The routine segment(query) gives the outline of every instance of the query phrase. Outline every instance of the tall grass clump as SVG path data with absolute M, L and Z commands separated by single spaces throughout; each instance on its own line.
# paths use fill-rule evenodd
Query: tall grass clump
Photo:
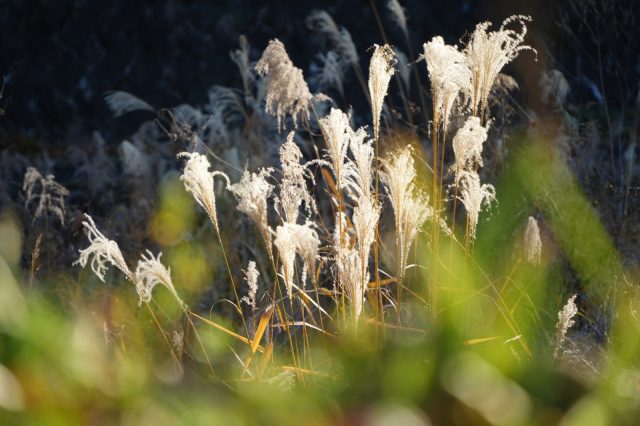
M 77 185 L 65 186 L 31 166 L 23 167 L 22 203 L 0 217 L 0 421 L 6 410 L 22 413 L 26 424 L 47 424 L 47 409 L 55 413 L 52 422 L 101 423 L 206 423 L 214 419 L 226 424 L 379 423 L 400 424 L 623 424 L 638 412 L 638 309 L 637 272 L 617 251 L 599 215 L 572 174 L 563 151 L 548 136 L 546 122 L 530 124 L 530 110 L 502 86 L 517 87 L 515 78 L 500 74 L 525 50 L 529 16 L 511 16 L 495 31 L 487 21 L 479 24 L 457 47 L 438 35 L 421 44 L 426 67 L 411 85 L 410 71 L 417 74 L 408 14 L 398 0 L 390 0 L 381 15 L 372 1 L 383 41 L 371 47 L 367 82 L 360 66 L 360 53 L 349 32 L 324 11 L 313 11 L 305 22 L 326 48 L 312 60 L 309 85 L 280 40 L 273 38 L 256 59 L 245 36 L 230 58 L 238 67 L 242 88 L 212 86 L 203 105 L 161 110 L 125 91 L 109 92 L 104 99 L 116 118 L 137 110 L 159 115 L 117 146 L 120 162 L 111 165 L 106 142 L 96 135 L 92 152 L 79 155 L 77 176 L 112 175 L 122 187 L 108 198 L 109 178 L 96 185 L 100 200 L 81 205 L 93 214 L 79 214 Z M 64 226 L 75 265 L 92 270 L 74 277 L 41 269 L 40 256 L 49 217 Z M 37 232 L 24 241 L 14 235 L 20 212 Z M 555 102 L 548 89 L 543 95 L 557 110 L 570 101 L 563 88 Z M 361 101 L 346 109 L 351 84 L 362 85 Z M 501 109 L 514 106 L 519 134 L 509 126 Z M 23 296 L 18 271 L 23 267 L 31 290 Z M 390 43 L 398 35 L 407 43 L 407 56 Z M 418 111 L 410 96 L 430 98 Z M 116 197 L 128 197 L 131 208 L 117 207 Z M 330 91 L 343 99 L 332 99 L 315 91 Z M 385 32 L 387 21 L 397 32 Z

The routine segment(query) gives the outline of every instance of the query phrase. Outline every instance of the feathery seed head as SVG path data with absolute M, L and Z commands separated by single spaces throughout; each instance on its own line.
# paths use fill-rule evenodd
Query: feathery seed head
M 351 129 L 349 122 L 350 118 L 348 114 L 343 113 L 340 109 L 332 108 L 329 114 L 325 118 L 320 119 L 319 123 L 327 145 L 326 155 L 330 161 L 331 167 L 337 180 L 336 185 L 342 185 L 341 178 L 343 166 L 346 158 L 349 145 L 349 132 Z
M 462 128 L 459 129 L 453 139 L 452 143 L 455 156 L 455 180 L 457 183 L 460 177 L 460 173 L 463 169 L 472 168 L 475 164 L 483 166 L 482 155 L 483 145 L 487 138 L 488 129 L 482 126 L 478 117 L 472 116 L 467 119 Z
M 256 298 L 258 287 L 258 279 L 260 274 L 256 267 L 256 264 L 252 259 L 248 264 L 246 271 L 244 271 L 247 283 L 248 289 L 248 295 L 241 298 L 241 300 L 248 304 L 254 310 L 256 306 Z
M 464 51 L 466 55 L 468 66 L 472 74 L 472 94 L 471 99 L 473 111 L 473 115 L 479 115 L 484 111 L 490 91 L 496 77 L 503 67 L 515 59 L 522 50 L 531 50 L 536 53 L 535 49 L 523 43 L 527 32 L 526 23 L 532 21 L 530 16 L 515 15 L 506 19 L 497 31 L 487 31 L 491 23 L 485 22 L 478 24 L 471 36 Z M 515 22 L 521 25 L 521 32 L 505 28 L 510 24 Z
M 304 263 L 303 280 L 303 284 L 307 271 L 315 276 L 315 266 L 319 248 L 320 242 L 316 232 L 312 227 L 312 223 L 307 223 L 303 225 L 285 222 L 284 224 L 276 228 L 276 237 L 273 244 L 277 247 L 282 265 L 282 272 L 285 281 L 288 297 L 292 298 L 293 280 L 296 254 L 300 255 Z
M 469 218 L 470 232 L 470 238 L 473 239 L 475 238 L 479 215 L 483 207 L 490 208 L 492 201 L 496 200 L 495 189 L 491 184 L 480 184 L 480 178 L 477 172 L 465 170 L 460 173 L 460 192 L 458 197 L 465 207 Z
M 63 226 L 64 224 L 64 218 L 66 211 L 66 198 L 69 194 L 67 188 L 55 181 L 54 175 L 49 174 L 43 177 L 35 167 L 28 167 L 24 177 L 22 189 L 25 193 L 25 207 L 28 207 L 33 201 L 37 201 L 37 205 L 34 214 L 34 220 L 45 215 L 52 215 L 58 218 Z
M 84 220 L 82 223 L 87 233 L 90 244 L 86 249 L 79 251 L 80 257 L 73 263 L 84 267 L 90 262 L 91 268 L 98 278 L 104 282 L 104 276 L 110 263 L 124 273 L 127 279 L 134 281 L 134 276 L 129 269 L 116 241 L 107 239 L 97 228 L 92 218 L 88 214 L 84 214 Z
M 178 158 L 188 158 L 182 175 L 180 179 L 183 183 L 187 191 L 191 192 L 193 196 L 199 205 L 204 208 L 217 231 L 219 230 L 216 211 L 214 187 L 214 177 L 219 175 L 223 177 L 229 187 L 229 179 L 224 173 L 216 171 L 209 172 L 210 164 L 205 155 L 197 153 L 182 152 L 178 154 Z
M 393 51 L 390 46 L 385 44 L 384 46 L 374 45 L 374 52 L 370 62 L 368 86 L 371 100 L 374 130 L 376 137 L 379 133 L 380 118 L 382 110 L 384 99 L 386 95 L 391 77 L 394 73 L 395 60 Z
M 270 169 L 262 169 L 257 173 L 252 173 L 247 170 L 244 171 L 241 181 L 230 186 L 229 189 L 239 201 L 237 209 L 246 214 L 254 223 L 258 228 L 264 241 L 271 258 L 271 230 L 268 224 L 268 207 L 267 202 L 273 190 L 273 186 L 266 180 L 270 175 Z
M 363 261 L 358 250 L 354 248 L 348 248 L 341 251 L 338 255 L 336 262 L 341 279 L 341 282 L 350 303 L 351 311 L 353 318 L 357 320 L 361 314 L 363 309 L 366 290 L 369 279 L 369 273 L 362 267 Z
M 575 303 L 575 299 L 577 298 L 577 294 L 575 294 L 569 298 L 567 302 L 558 314 L 558 321 L 556 327 L 556 342 L 554 350 L 554 357 L 557 357 L 560 349 L 565 340 L 567 331 L 575 324 L 574 316 L 578 313 L 578 309 Z
M 369 200 L 372 196 L 372 192 L 371 188 L 374 180 L 374 165 L 375 153 L 372 141 L 367 139 L 367 133 L 364 128 L 359 128 L 358 131 L 349 131 L 349 148 L 353 157 L 353 161 L 349 160 L 343 175 L 343 185 L 347 190 L 351 197 L 358 203 L 362 200 Z
M 459 94 L 466 96 L 471 92 L 471 73 L 466 63 L 465 56 L 456 46 L 446 45 L 441 36 L 436 36 L 430 42 L 423 44 L 424 55 L 431 84 L 434 114 L 434 125 L 438 127 L 442 121 L 444 131 L 446 134 L 448 123 L 448 118 L 453 105 Z
M 294 122 L 294 127 L 297 127 L 297 116 L 303 114 L 308 120 L 309 110 L 313 97 L 304 79 L 302 71 L 293 65 L 283 45 L 277 38 L 270 41 L 261 58 L 256 65 L 256 70 L 259 75 L 266 76 L 267 82 L 266 109 L 269 113 L 276 116 L 279 129 L 284 128 L 284 120 L 287 115 L 291 115 Z
M 376 225 L 378 222 L 380 214 L 380 209 L 372 198 L 362 198 L 357 206 L 354 207 L 352 219 L 360 258 L 363 263 L 362 267 L 366 270 L 369 258 L 370 250 L 375 238 Z
M 340 229 L 346 229 L 346 215 L 339 211 L 336 216 L 336 223 L 342 226 L 335 226 L 333 246 L 335 251 L 335 263 L 337 267 L 338 278 L 336 287 L 341 286 L 345 292 L 349 301 L 353 318 L 357 319 L 363 310 L 364 298 L 369 278 L 367 270 L 368 259 L 362 259 L 360 247 L 352 247 L 351 239 L 348 232 L 340 233 Z
M 162 264 L 160 260 L 162 255 L 160 252 L 156 258 L 148 249 L 147 256 L 141 255 L 142 259 L 138 262 L 135 273 L 135 284 L 139 299 L 139 306 L 143 303 L 148 303 L 151 301 L 153 288 L 159 284 L 164 286 L 171 292 L 172 296 L 176 299 L 180 306 L 185 306 L 177 293 L 171 279 L 170 270 Z
M 313 198 L 308 191 L 305 176 L 308 175 L 306 171 L 305 165 L 301 164 L 302 154 L 300 150 L 294 141 L 294 132 L 290 132 L 285 143 L 280 147 L 280 157 L 282 172 L 282 181 L 280 187 L 280 195 L 276 200 L 276 209 L 281 216 L 289 223 L 296 223 L 299 215 L 299 209 L 303 202 L 308 212 L 315 211 L 315 203 Z
M 524 238 L 524 250 L 527 261 L 535 265 L 539 264 L 541 260 L 541 255 L 542 245 L 539 227 L 536 219 L 530 216 L 526 228 Z
M 396 232 L 396 243 L 399 251 L 398 272 L 401 279 L 404 275 L 408 256 L 412 244 L 425 221 L 433 216 L 433 210 L 429 205 L 428 195 L 416 190 L 414 182 L 416 176 L 412 150 L 410 146 L 392 154 L 382 162 L 381 179 L 389 197 L 394 213 Z

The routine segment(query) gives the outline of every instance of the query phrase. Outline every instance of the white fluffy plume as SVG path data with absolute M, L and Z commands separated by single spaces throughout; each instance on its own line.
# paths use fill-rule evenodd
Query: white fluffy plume
M 171 279 L 170 269 L 164 266 L 160 260 L 163 253 L 159 253 L 155 258 L 152 253 L 147 250 L 147 255 L 142 255 L 140 260 L 137 265 L 135 273 L 135 284 L 139 299 L 139 305 L 150 302 L 152 297 L 152 291 L 156 285 L 161 285 L 167 288 L 180 306 L 185 306 L 177 293 Z
M 482 155 L 483 145 L 486 140 L 488 135 L 487 128 L 482 126 L 478 117 L 472 116 L 468 118 L 463 127 L 458 130 L 454 137 L 452 142 L 455 158 L 455 183 L 459 181 L 461 170 L 473 168 L 475 165 L 482 166 L 483 164 Z
M 182 152 L 178 154 L 178 158 L 187 158 L 183 173 L 180 178 L 184 185 L 187 191 L 191 192 L 194 198 L 199 205 L 204 208 L 217 231 L 219 230 L 216 209 L 214 186 L 214 176 L 222 176 L 226 181 L 228 188 L 229 184 L 229 180 L 225 173 L 216 171 L 209 172 L 210 163 L 205 156 L 197 153 Z
M 129 280 L 134 281 L 134 276 L 129 269 L 116 241 L 107 239 L 97 228 L 91 216 L 84 214 L 84 220 L 82 223 L 87 233 L 90 244 L 86 249 L 80 251 L 80 256 L 74 263 L 84 267 L 90 262 L 91 268 L 98 278 L 104 282 L 104 276 L 110 264 L 119 269 Z
M 299 114 L 309 118 L 309 111 L 313 97 L 304 79 L 302 71 L 293 65 L 283 45 L 277 38 L 270 41 L 261 58 L 256 65 L 256 71 L 261 75 L 266 76 L 267 82 L 266 111 L 277 117 L 279 130 L 284 127 L 284 120 L 287 115 L 292 116 L 296 128 Z
M 395 60 L 393 51 L 390 46 L 385 44 L 384 46 L 374 45 L 374 52 L 370 61 L 368 85 L 372 108 L 374 131 L 377 139 L 379 132 L 380 119 L 384 100 L 387 93 L 390 80 L 394 73 Z

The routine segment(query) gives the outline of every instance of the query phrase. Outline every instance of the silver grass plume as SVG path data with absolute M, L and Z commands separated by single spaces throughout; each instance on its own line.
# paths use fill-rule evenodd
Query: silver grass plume
M 304 268 L 302 276 L 302 282 L 303 284 L 307 273 L 311 273 L 313 278 L 315 274 L 315 268 L 320 242 L 316 232 L 312 227 L 311 222 L 304 225 L 286 222 L 276 228 L 276 236 L 274 244 L 278 250 L 279 255 L 282 265 L 282 274 L 284 278 L 288 296 L 291 300 L 292 294 L 294 273 L 296 254 L 299 254 L 304 263 Z
M 269 42 L 255 68 L 259 75 L 266 76 L 267 84 L 266 109 L 269 114 L 276 115 L 279 129 L 284 128 L 284 120 L 287 115 L 293 116 L 294 127 L 297 127 L 297 117 L 301 114 L 309 119 L 309 111 L 313 97 L 304 79 L 302 71 L 293 65 L 282 43 L 278 39 L 274 39 Z
M 370 253 L 372 245 L 375 239 L 375 233 L 380 214 L 380 209 L 372 198 L 362 198 L 353 209 L 353 215 L 352 220 L 355 233 L 358 252 L 361 263 L 362 273 L 363 277 L 367 273 L 368 263 Z
M 336 226 L 334 233 L 334 239 L 333 243 L 336 254 L 335 263 L 337 267 L 339 277 L 338 282 L 342 287 L 346 294 L 350 305 L 352 315 L 354 320 L 358 319 L 363 309 L 365 293 L 368 285 L 369 277 L 359 250 L 353 247 L 347 232 L 341 235 L 339 226 Z M 342 223 L 342 229 L 346 229 L 346 219 L 344 213 L 338 212 L 336 219 L 336 223 Z
M 349 148 L 354 161 L 348 160 L 343 172 L 343 186 L 354 201 L 359 204 L 361 200 L 372 199 L 372 187 L 374 176 L 375 153 L 371 140 L 367 140 L 367 133 L 363 127 L 355 131 L 349 130 L 348 134 L 349 138 Z
M 35 167 L 28 167 L 24 177 L 22 189 L 25 193 L 25 207 L 27 207 L 35 201 L 36 206 L 33 219 L 41 217 L 45 215 L 50 214 L 58 218 L 63 226 L 66 210 L 66 199 L 70 192 L 62 185 L 56 182 L 54 176 L 50 174 L 43 177 Z
M 445 44 L 442 37 L 436 36 L 429 42 L 423 45 L 425 59 L 430 80 L 433 103 L 434 125 L 437 129 L 442 123 L 444 135 L 446 135 L 450 113 L 454 103 L 460 94 L 467 96 L 471 90 L 471 73 L 467 65 L 465 56 L 457 47 Z
M 229 184 L 229 180 L 225 173 L 219 171 L 209 172 L 210 163 L 205 156 L 198 153 L 181 152 L 176 156 L 179 158 L 187 158 L 187 162 L 180 178 L 188 192 L 191 192 L 194 198 L 199 205 L 205 209 L 217 232 L 219 232 L 218 220 L 217 219 L 214 186 L 214 176 L 222 176 L 226 181 L 228 188 Z
M 256 297 L 258 289 L 258 279 L 260 274 L 256 267 L 256 263 L 252 260 L 248 264 L 247 268 L 244 272 L 248 288 L 248 295 L 243 297 L 242 297 L 241 301 L 245 302 L 248 305 L 254 310 L 256 306 Z
M 97 228 L 92 218 L 88 214 L 84 214 L 84 220 L 82 223 L 87 233 L 90 244 L 86 249 L 79 251 L 80 257 L 73 263 L 84 267 L 90 262 L 91 268 L 98 278 L 104 282 L 104 276 L 110 264 L 122 271 L 130 281 L 135 282 L 134 276 L 129 269 L 116 241 L 107 239 Z
M 483 207 L 490 208 L 492 201 L 496 200 L 495 189 L 491 184 L 481 184 L 478 172 L 465 170 L 460 173 L 460 189 L 458 199 L 464 204 L 469 220 L 469 235 L 470 239 L 474 239 L 476 234 L 476 230 L 480 213 Z
M 455 182 L 458 183 L 460 176 L 460 172 L 465 169 L 470 169 L 475 167 L 476 165 L 481 166 L 483 165 L 482 155 L 483 145 L 487 138 L 488 134 L 487 128 L 482 126 L 478 117 L 472 116 L 467 119 L 462 128 L 460 128 L 454 136 L 452 144 L 455 157 Z
M 396 232 L 396 244 L 399 252 L 398 265 L 398 273 L 401 281 L 404 276 L 409 252 L 412 244 L 425 221 L 433 217 L 433 210 L 429 205 L 428 196 L 415 188 L 414 180 L 416 176 L 411 148 L 407 147 L 382 161 L 381 179 L 389 197 L 394 213 Z
M 319 120 L 320 127 L 326 143 L 326 156 L 329 160 L 330 165 L 336 179 L 336 192 L 340 191 L 343 184 L 342 179 L 342 175 L 349 146 L 349 135 L 348 133 L 351 129 L 349 122 L 350 119 L 348 114 L 343 113 L 340 109 L 332 108 L 329 115 Z
M 373 123 L 376 140 L 378 137 L 380 120 L 384 99 L 387 93 L 390 80 L 396 70 L 394 69 L 395 61 L 393 51 L 390 46 L 385 44 L 384 46 L 374 45 L 374 52 L 370 61 L 368 85 L 371 101 L 373 117 Z
M 282 179 L 280 187 L 280 194 L 276 200 L 276 209 L 286 222 L 292 223 L 296 223 L 299 215 L 299 208 L 304 203 L 308 212 L 315 211 L 315 202 L 308 190 L 305 178 L 307 174 L 305 166 L 301 164 L 302 154 L 300 150 L 294 142 L 294 132 L 290 132 L 285 143 L 280 147 L 280 157 L 282 172 Z
M 401 28 L 404 34 L 408 37 L 408 33 L 407 20 L 404 8 L 400 4 L 398 0 L 389 0 L 387 3 L 387 8 L 391 14 L 391 17 L 396 25 Z
M 244 171 L 242 178 L 239 182 L 230 186 L 229 189 L 238 200 L 238 210 L 246 214 L 252 220 L 262 236 L 270 258 L 272 258 L 272 231 L 268 224 L 268 199 L 271 195 L 274 187 L 266 180 L 270 175 L 270 169 L 262 169 L 257 173 L 252 173 L 247 170 Z
M 345 166 L 344 185 L 356 205 L 353 210 L 353 224 L 357 240 L 357 244 L 363 271 L 361 275 L 365 276 L 371 247 L 375 239 L 375 232 L 380 213 L 380 206 L 376 204 L 372 191 L 372 187 L 374 176 L 374 149 L 370 140 L 366 140 L 367 134 L 363 128 L 354 131 L 349 128 L 349 146 L 353 159 L 348 161 L 348 167 Z
M 143 253 L 137 265 L 134 276 L 135 278 L 135 285 L 139 298 L 139 305 L 150 302 L 152 297 L 152 291 L 156 285 L 162 285 L 166 287 L 182 308 L 184 304 L 178 295 L 172 282 L 170 270 L 162 264 L 160 260 L 162 255 L 160 252 L 156 258 L 148 249 L 146 257 Z
M 496 77 L 503 67 L 512 61 L 524 50 L 531 50 L 535 53 L 535 49 L 523 43 L 527 32 L 526 23 L 531 21 L 531 16 L 515 15 L 506 19 L 497 31 L 487 31 L 491 24 L 490 22 L 484 22 L 477 25 L 468 42 L 464 51 L 469 68 L 472 74 L 472 84 L 471 103 L 474 115 L 481 115 L 484 111 L 490 91 Z M 512 23 L 517 23 L 521 25 L 521 32 L 505 28 Z
M 357 51 L 350 34 L 345 28 L 339 28 L 331 16 L 327 12 L 320 10 L 315 10 L 310 13 L 306 20 L 307 26 L 312 30 L 318 33 L 331 42 L 334 50 L 338 55 L 341 61 L 350 64 L 354 67 L 359 67 L 359 57 Z
M 144 110 L 152 112 L 156 111 L 150 104 L 127 92 L 123 91 L 112 91 L 105 94 L 105 101 L 115 117 L 118 117 L 133 111 Z
M 577 298 L 577 294 L 571 296 L 558 314 L 558 321 L 556 327 L 556 340 L 554 350 L 554 357 L 558 358 L 558 353 L 562 346 L 566 338 L 566 334 L 569 328 L 571 328 L 575 323 L 574 316 L 579 312 L 574 300 Z
M 540 264 L 541 258 L 542 245 L 539 227 L 536 219 L 530 216 L 526 228 L 524 238 L 524 248 L 525 256 L 528 262 L 535 265 Z

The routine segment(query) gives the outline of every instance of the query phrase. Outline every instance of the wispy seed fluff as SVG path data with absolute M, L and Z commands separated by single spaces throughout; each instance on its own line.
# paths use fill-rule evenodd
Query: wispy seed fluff
M 284 46 L 277 38 L 269 42 L 256 66 L 256 70 L 259 75 L 266 76 L 267 82 L 266 111 L 277 117 L 279 130 L 283 128 L 284 119 L 288 115 L 292 116 L 295 128 L 297 124 L 297 116 L 302 113 L 308 120 L 309 110 L 313 97 L 303 77 L 302 70 L 294 66 L 287 53 Z
M 349 122 L 349 115 L 342 112 L 340 109 L 332 108 L 329 114 L 325 117 L 320 119 L 319 123 L 327 146 L 326 153 L 336 180 L 337 192 L 344 183 L 342 180 L 342 173 L 346 158 L 349 145 L 349 131 L 351 130 Z
M 407 147 L 383 160 L 381 178 L 390 200 L 394 212 L 396 231 L 396 243 L 399 251 L 398 268 L 398 273 L 400 280 L 404 277 L 409 251 L 411 246 L 424 222 L 433 216 L 433 210 L 429 205 L 428 196 L 416 190 L 414 182 L 416 175 L 411 147 Z
M 214 176 L 222 176 L 226 181 L 228 187 L 229 185 L 229 180 L 225 173 L 219 171 L 209 172 L 210 163 L 205 156 L 198 153 L 182 152 L 178 154 L 178 158 L 188 158 L 182 175 L 180 179 L 183 183 L 187 191 L 191 192 L 198 204 L 205 209 L 216 230 L 219 231 L 216 209 L 214 186 Z
M 385 44 L 384 46 L 374 45 L 374 52 L 372 56 L 370 64 L 368 85 L 372 107 L 374 131 L 377 140 L 379 133 L 380 118 L 382 110 L 384 99 L 387 93 L 389 82 L 395 71 L 394 67 L 395 63 L 393 50 L 390 46 Z
M 164 266 L 160 260 L 163 253 L 159 253 L 155 258 L 152 253 L 147 250 L 147 256 L 141 255 L 142 259 L 138 262 L 135 273 L 135 284 L 139 299 L 139 306 L 143 303 L 148 303 L 151 301 L 153 288 L 159 284 L 165 286 L 176 300 L 180 306 L 185 306 L 177 293 L 171 279 L 170 269 Z
M 470 239 L 474 239 L 476 234 L 476 230 L 480 213 L 483 207 L 489 208 L 492 201 L 496 200 L 495 189 L 491 184 L 481 184 L 478 172 L 465 170 L 460 173 L 460 189 L 458 197 L 465 207 L 469 220 L 469 235 Z
M 343 185 L 352 199 L 357 203 L 361 205 L 361 200 L 368 200 L 372 198 L 372 186 L 374 179 L 374 166 L 375 154 L 371 140 L 367 140 L 367 134 L 364 128 L 359 128 L 358 131 L 349 131 L 349 148 L 354 161 L 348 160 L 343 175 Z
M 467 119 L 462 128 L 459 129 L 453 139 L 452 143 L 455 156 L 455 183 L 459 181 L 461 170 L 473 168 L 477 163 L 478 167 L 483 165 L 482 156 L 483 145 L 487 138 L 487 128 L 482 126 L 478 117 L 472 116 Z
M 442 123 L 444 135 L 447 132 L 449 117 L 453 105 L 460 94 L 467 96 L 471 90 L 471 73 L 467 65 L 464 53 L 460 52 L 456 46 L 446 45 L 441 36 L 437 36 L 423 45 L 424 55 L 431 84 L 431 89 L 433 104 L 434 126 L 437 130 Z
M 58 218 L 63 226 L 66 210 L 66 204 L 65 200 L 69 195 L 67 188 L 55 181 L 55 177 L 51 173 L 43 177 L 35 167 L 28 167 L 24 177 L 22 189 L 25 193 L 25 207 L 28 207 L 33 201 L 37 201 L 34 215 L 34 219 L 50 214 Z
M 556 325 L 556 341 L 554 351 L 554 357 L 557 357 L 560 350 L 565 340 L 567 331 L 576 323 L 573 318 L 578 312 L 578 310 L 575 301 L 577 294 L 575 294 L 569 298 L 567 302 L 558 314 L 558 321 Z
M 253 261 L 249 261 L 246 271 L 244 271 L 247 284 L 248 288 L 248 295 L 241 298 L 241 300 L 248 304 L 254 310 L 256 306 L 256 298 L 258 287 L 258 279 L 260 274 L 256 267 L 256 263 Z
M 497 31 L 487 31 L 491 23 L 485 22 L 478 24 L 471 36 L 464 51 L 466 55 L 468 66 L 472 74 L 472 103 L 473 115 L 481 115 L 484 111 L 490 91 L 496 77 L 503 67 L 515 59 L 522 50 L 530 50 L 537 52 L 528 45 L 522 45 L 527 31 L 526 22 L 532 21 L 530 16 L 515 15 L 506 19 Z M 521 32 L 505 28 L 510 24 L 515 22 L 521 25 Z
M 282 274 L 284 278 L 288 297 L 291 299 L 292 294 L 296 253 L 300 256 L 303 261 L 304 265 L 301 282 L 304 284 L 307 272 L 315 276 L 316 263 L 320 242 L 317 234 L 309 222 L 304 225 L 300 225 L 292 223 L 285 223 L 277 228 L 274 243 L 278 251 L 282 265 Z
M 541 260 L 541 254 L 542 246 L 539 227 L 536 219 L 530 216 L 526 228 L 524 238 L 524 250 L 527 261 L 535 265 L 539 264 Z
M 334 233 L 334 239 L 333 243 L 336 254 L 335 263 L 337 267 L 339 276 L 337 280 L 344 290 L 347 296 L 354 321 L 361 315 L 363 309 L 365 294 L 369 278 L 369 274 L 366 268 L 366 262 L 361 256 L 359 249 L 353 247 L 348 233 L 341 233 L 339 229 L 346 229 L 346 218 L 344 213 L 338 212 L 336 219 L 336 223 L 341 223 L 341 226 L 336 226 Z
M 100 280 L 104 282 L 104 277 L 109 265 L 112 265 L 124 273 L 128 280 L 134 281 L 132 272 L 129 269 L 116 241 L 107 239 L 97 228 L 93 220 L 89 215 L 85 214 L 84 219 L 82 223 L 87 233 L 90 244 L 86 249 L 79 251 L 80 257 L 73 263 L 84 267 L 90 262 L 93 271 Z
M 308 212 L 315 211 L 315 202 L 308 190 L 305 178 L 308 174 L 305 165 L 301 164 L 302 157 L 302 153 L 294 141 L 294 132 L 290 132 L 285 143 L 280 147 L 280 159 L 282 171 L 282 179 L 280 187 L 280 194 L 276 201 L 276 209 L 281 216 L 286 222 L 293 223 L 297 223 L 300 208 L 303 203 Z
M 257 173 L 252 173 L 245 169 L 242 179 L 238 182 L 228 187 L 238 200 L 238 210 L 246 214 L 252 220 L 262 236 L 270 257 L 272 257 L 272 248 L 271 229 L 268 224 L 268 200 L 273 190 L 273 186 L 267 180 L 271 172 L 267 169 L 262 169 Z

